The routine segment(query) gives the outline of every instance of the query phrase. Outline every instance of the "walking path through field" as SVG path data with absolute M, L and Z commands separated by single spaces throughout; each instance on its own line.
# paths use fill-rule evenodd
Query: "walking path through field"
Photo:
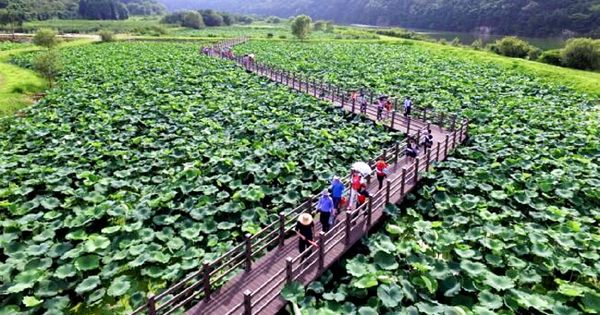
M 298 237 L 291 232 L 299 214 L 306 211 L 315 212 L 314 197 L 288 213 L 281 213 L 279 222 L 274 222 L 255 235 L 247 235 L 244 243 L 237 246 L 215 261 L 156 296 L 150 298 L 147 304 L 136 310 L 134 315 L 145 311 L 149 314 L 170 314 L 203 296 L 202 300 L 186 312 L 190 315 L 275 314 L 287 303 L 280 297 L 281 288 L 288 282 L 299 281 L 305 285 L 316 279 L 364 236 L 383 218 L 385 205 L 398 203 L 417 185 L 422 173 L 427 171 L 433 163 L 444 160 L 453 149 L 466 138 L 467 122 L 457 123 L 455 118 L 430 112 L 429 119 L 438 119 L 438 124 L 416 118 L 393 114 L 391 119 L 381 122 L 391 129 L 404 132 L 416 139 L 428 126 L 432 132 L 434 144 L 430 150 L 422 151 L 415 160 L 405 156 L 406 141 L 398 143 L 370 161 L 371 165 L 382 157 L 390 166 L 391 171 L 383 188 L 379 189 L 377 180 L 369 181 L 368 190 L 371 196 L 366 203 L 356 209 L 338 214 L 336 223 L 327 234 L 321 232 L 316 238 L 319 245 L 303 262 L 298 251 Z M 331 86 L 297 79 L 295 75 L 283 71 L 272 69 L 244 58 L 237 57 L 232 59 L 249 71 L 304 93 L 308 93 L 322 99 L 329 99 L 334 107 L 358 114 L 359 109 L 349 101 L 349 94 Z M 218 48 L 243 43 L 245 39 L 223 43 L 213 48 L 207 54 L 216 57 L 224 57 Z M 365 116 L 373 121 L 377 120 L 377 108 L 370 103 Z M 316 231 L 322 230 L 319 222 L 315 219 Z M 439 126 L 452 126 L 448 130 Z M 427 119 L 427 110 L 422 115 Z

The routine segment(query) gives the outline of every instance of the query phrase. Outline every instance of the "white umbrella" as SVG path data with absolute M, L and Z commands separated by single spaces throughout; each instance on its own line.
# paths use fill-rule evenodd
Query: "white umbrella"
M 371 173 L 372 171 L 371 167 L 366 163 L 364 162 L 357 162 L 352 165 L 352 170 L 358 171 L 359 172 L 364 175 L 367 175 Z

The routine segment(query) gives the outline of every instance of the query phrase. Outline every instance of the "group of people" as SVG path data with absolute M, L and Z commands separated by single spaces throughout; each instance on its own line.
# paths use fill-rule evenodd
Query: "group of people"
M 420 139 L 416 139 L 409 136 L 407 144 L 406 149 L 405 155 L 409 158 L 410 161 L 414 160 L 419 154 L 419 147 L 423 147 L 425 155 L 429 149 L 433 147 L 433 135 L 431 129 L 428 128 L 422 135 Z
M 363 205 L 370 196 L 367 183 L 366 176 L 357 170 L 352 170 L 350 178 L 350 189 L 349 201 L 344 195 L 346 188 L 339 177 L 334 176 L 330 184 L 329 188 L 323 191 L 317 203 L 317 208 L 319 215 L 319 221 L 322 227 L 322 231 L 327 233 L 335 223 L 337 214 L 344 208 L 355 209 Z M 311 213 L 305 212 L 300 215 L 295 230 L 299 238 L 299 250 L 301 254 L 310 246 L 319 247 L 314 240 L 315 225 Z M 379 189 L 383 189 L 383 182 L 389 172 L 389 166 L 382 157 L 375 165 L 375 171 L 379 185 Z
M 387 95 L 381 95 L 378 99 L 376 104 L 377 112 L 377 120 L 380 121 L 385 119 L 389 119 L 394 108 L 394 105 Z M 354 102 L 359 104 L 359 109 L 361 114 L 367 115 L 368 101 L 362 88 L 360 91 L 352 91 L 351 98 Z M 413 103 L 410 97 L 408 95 L 404 101 L 403 107 L 404 111 L 404 116 L 407 117 L 409 116 L 412 108 Z

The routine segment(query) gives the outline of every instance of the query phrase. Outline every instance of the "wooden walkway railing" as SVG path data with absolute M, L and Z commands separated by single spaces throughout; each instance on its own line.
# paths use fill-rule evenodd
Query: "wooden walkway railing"
M 432 149 L 412 161 L 405 157 L 406 141 L 398 142 L 368 162 L 373 168 L 376 161 L 383 157 L 393 168 L 393 172 L 389 177 L 384 190 L 376 191 L 368 176 L 369 184 L 373 194 L 368 203 L 353 211 L 347 212 L 345 218 L 337 223 L 330 232 L 319 237 L 320 250 L 315 252 L 306 260 L 307 266 L 302 266 L 299 261 L 293 230 L 298 215 L 303 212 L 315 212 L 318 196 L 313 196 L 292 210 L 279 213 L 279 219 L 265 227 L 254 235 L 246 234 L 243 242 L 234 247 L 217 259 L 209 263 L 204 263 L 203 267 L 157 295 L 150 296 L 147 302 L 131 314 L 171 314 L 189 307 L 192 303 L 203 300 L 189 311 L 194 314 L 257 314 L 263 312 L 274 314 L 283 304 L 278 294 L 284 283 L 294 280 L 312 281 L 361 237 L 382 217 L 385 204 L 389 202 L 398 202 L 415 186 L 420 173 L 428 169 L 434 162 L 443 160 L 466 136 L 467 120 L 457 123 L 456 116 L 440 115 L 429 109 L 413 110 L 413 115 L 420 115 L 424 120 L 393 114 L 390 120 L 381 121 L 391 129 L 405 132 L 408 136 L 418 139 L 422 129 L 431 128 L 436 144 Z M 323 99 L 331 100 L 333 104 L 346 111 L 358 113 L 358 105 L 349 101 L 349 94 L 337 87 L 309 80 L 305 81 L 293 74 L 234 56 L 235 61 L 246 69 L 302 92 L 306 92 Z M 245 37 L 222 43 L 210 49 L 209 56 L 226 57 L 219 48 L 228 47 L 245 42 Z M 369 104 L 366 116 L 376 121 L 377 110 L 375 105 Z M 349 179 L 348 175 L 342 180 L 348 188 Z M 291 234 L 294 241 L 287 240 Z M 451 130 L 446 131 L 441 125 Z M 316 265 L 320 268 L 310 269 Z

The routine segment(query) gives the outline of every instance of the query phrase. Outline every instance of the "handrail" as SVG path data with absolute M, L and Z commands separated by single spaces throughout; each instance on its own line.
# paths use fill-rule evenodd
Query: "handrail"
M 289 211 L 280 213 L 280 219 L 269 224 L 258 232 L 209 263 L 204 263 L 203 268 L 187 276 L 182 280 L 158 294 L 149 298 L 148 302 L 133 311 L 132 315 L 147 311 L 149 315 L 153 315 L 171 305 L 176 305 L 170 310 L 164 310 L 168 314 L 185 305 L 195 298 L 209 297 L 214 285 L 246 263 L 246 270 L 251 267 L 253 257 L 279 241 L 281 246 L 285 240 L 285 236 L 294 229 L 293 223 L 300 212 L 308 210 L 312 213 L 316 212 L 319 194 L 315 194 Z M 345 103 L 349 93 L 333 85 L 313 80 L 313 83 L 303 81 L 289 71 L 280 70 L 255 62 L 248 62 L 239 57 L 233 57 L 233 60 L 246 69 L 266 75 L 274 81 L 287 84 L 292 83 L 292 88 L 311 93 L 321 99 L 327 99 L 330 93 L 330 100 L 342 104 L 342 109 L 350 105 Z M 372 198 L 370 206 L 366 203 L 346 213 L 347 217 L 337 221 L 330 231 L 323 235 L 326 239 L 323 246 L 334 246 L 350 236 L 339 237 L 355 228 L 345 226 L 350 224 L 355 227 L 368 221 L 362 214 L 375 211 L 388 200 L 390 194 L 397 191 L 398 185 L 403 185 L 401 175 L 389 180 L 388 188 L 378 191 Z M 444 152 L 440 152 L 439 142 L 435 155 L 430 156 L 429 162 L 419 165 L 418 173 L 422 167 L 430 166 L 431 162 L 446 158 L 448 151 L 454 149 L 466 136 L 466 126 L 469 120 L 461 120 L 459 129 L 456 128 L 456 116 L 452 117 L 438 114 L 438 127 L 447 124 L 451 126 L 451 133 L 447 133 L 443 142 Z M 423 121 L 393 113 L 389 124 L 392 129 L 396 123 L 403 126 L 407 124 L 406 133 L 409 137 L 419 137 L 421 130 L 429 125 L 427 118 L 434 119 L 436 113 L 432 109 L 426 108 L 421 109 L 413 107 L 412 112 L 423 116 Z M 387 148 L 369 163 L 373 171 L 368 178 L 375 174 L 374 164 L 382 157 L 391 165 L 396 165 L 404 155 L 406 139 Z M 221 49 L 246 42 L 249 38 L 243 37 L 216 44 L 209 49 L 208 55 L 218 57 L 232 59 L 225 56 Z M 202 278 L 202 280 L 191 284 L 162 304 L 158 303 L 196 278 Z M 414 163 L 409 166 L 404 182 L 414 180 Z M 254 292 L 245 297 L 251 300 L 272 281 L 267 281 Z M 240 308 L 256 306 L 260 301 L 248 306 L 244 301 L 226 314 L 231 314 Z M 349 191 L 350 176 L 348 175 L 341 179 L 345 186 L 344 194 Z M 319 261 L 314 261 L 303 269 L 299 266 L 294 270 L 302 269 L 295 279 Z M 291 259 L 292 267 L 311 248 Z M 376 105 L 369 103 L 366 108 L 371 113 L 377 110 Z M 314 251 L 305 259 L 309 260 L 320 255 L 320 251 Z M 261 296 L 266 297 L 277 285 L 273 285 L 268 292 Z M 193 290 L 201 286 L 203 287 L 201 291 Z M 277 276 L 286 270 L 277 271 Z M 258 244 L 263 244 L 257 248 Z

